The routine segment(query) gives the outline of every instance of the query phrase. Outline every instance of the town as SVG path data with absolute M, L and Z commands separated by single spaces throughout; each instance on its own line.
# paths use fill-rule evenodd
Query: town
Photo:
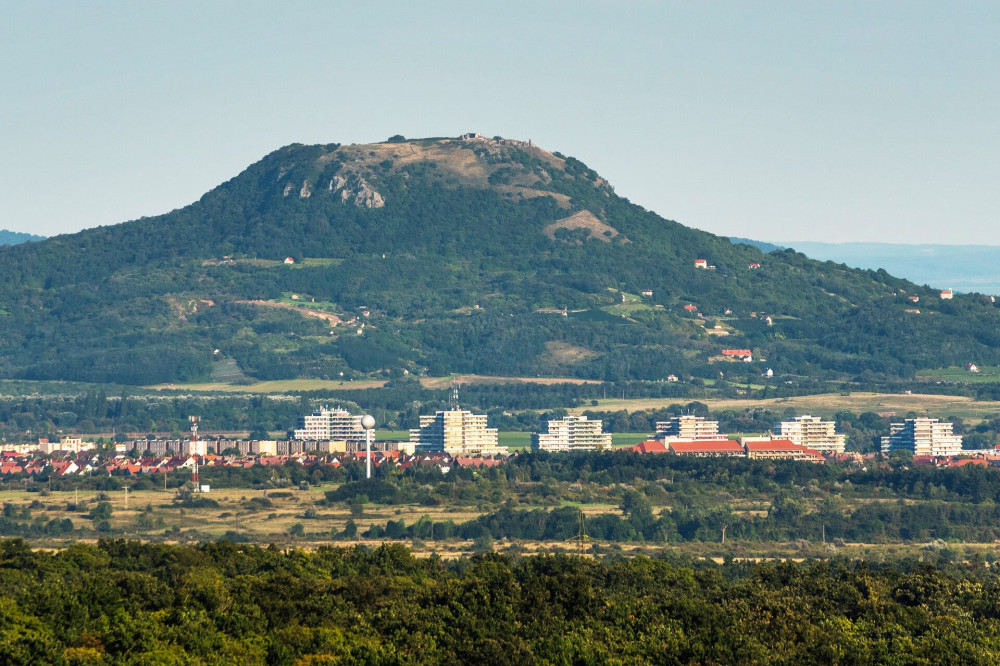
M 76 435 L 57 439 L 41 438 L 34 442 L 6 443 L 0 456 L 0 477 L 29 478 L 44 474 L 59 476 L 98 474 L 129 476 L 191 471 L 194 490 L 208 492 L 210 486 L 197 483 L 199 467 L 239 467 L 325 464 L 336 467 L 353 462 L 377 468 L 389 466 L 404 470 L 413 465 L 437 467 L 445 474 L 453 467 L 490 467 L 528 450 L 556 454 L 578 451 L 590 451 L 687 456 L 702 458 L 735 458 L 800 461 L 822 464 L 828 461 L 854 463 L 906 453 L 914 465 L 959 466 L 968 464 L 1000 465 L 1000 449 L 963 450 L 963 437 L 953 432 L 953 423 L 929 417 L 914 417 L 890 424 L 890 435 L 882 437 L 881 452 L 864 454 L 845 450 L 845 435 L 835 432 L 835 422 L 805 414 L 775 423 L 771 431 L 761 435 L 731 436 L 719 432 L 719 422 L 702 416 L 680 415 L 656 423 L 656 429 L 646 440 L 630 446 L 615 446 L 599 419 L 571 415 L 546 420 L 544 431 L 531 434 L 530 449 L 500 445 L 498 429 L 487 426 L 488 416 L 459 408 L 455 392 L 450 407 L 419 418 L 419 427 L 411 429 L 407 441 L 375 440 L 373 428 L 365 428 L 364 416 L 339 407 L 323 407 L 301 416 L 291 439 L 242 439 L 198 436 L 198 417 L 190 417 L 191 437 L 170 439 L 140 438 L 121 441 L 88 440 Z

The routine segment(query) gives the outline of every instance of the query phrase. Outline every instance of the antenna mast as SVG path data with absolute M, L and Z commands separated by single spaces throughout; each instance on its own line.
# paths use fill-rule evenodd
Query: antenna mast
M 459 390 L 457 385 L 454 385 L 452 390 L 449 407 L 451 411 L 459 411 Z
M 194 463 L 192 475 L 192 481 L 194 485 L 194 492 L 198 492 L 200 488 L 199 479 L 198 460 L 196 455 L 192 456 Z M 189 421 L 191 424 L 192 444 L 198 441 L 198 428 L 199 416 L 189 416 Z M 195 449 L 194 445 L 191 449 Z

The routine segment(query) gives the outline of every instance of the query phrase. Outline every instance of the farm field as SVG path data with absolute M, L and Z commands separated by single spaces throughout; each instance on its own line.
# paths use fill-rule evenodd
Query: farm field
M 977 401 L 972 398 L 962 396 L 909 394 L 855 393 L 848 394 L 831 393 L 825 394 L 757 400 L 735 399 L 701 399 L 712 411 L 743 409 L 753 407 L 760 407 L 779 412 L 791 407 L 799 412 L 830 418 L 838 411 L 849 410 L 856 413 L 871 412 L 893 412 L 901 416 L 913 411 L 917 414 L 942 417 L 958 416 L 964 419 L 980 420 L 986 417 L 1000 412 L 1000 401 Z M 683 399 L 640 399 L 599 399 L 597 406 L 582 406 L 568 410 L 573 414 L 581 414 L 586 411 L 631 411 L 664 409 L 677 402 L 684 403 Z
M 144 387 L 151 390 L 182 390 L 196 392 L 220 392 L 262 394 L 283 393 L 297 391 L 330 390 L 347 390 L 377 388 L 384 386 L 386 382 L 382 380 L 366 380 L 348 381 L 313 379 L 290 379 L 265 381 L 242 385 L 217 382 L 184 384 L 160 384 Z
M 231 384 L 219 382 L 157 384 L 144 387 L 150 390 L 182 390 L 202 392 L 266 393 L 283 393 L 297 391 L 328 390 L 349 390 L 379 388 L 386 384 L 386 380 L 373 379 L 361 380 L 287 379 L 256 382 L 249 384 Z M 576 384 L 587 384 L 588 380 L 572 378 L 526 377 L 500 377 L 466 374 L 441 377 L 419 377 L 420 385 L 430 389 L 447 389 L 457 384 L 490 384 L 523 383 L 549 385 L 565 383 Z M 592 380 L 588 383 L 600 383 Z

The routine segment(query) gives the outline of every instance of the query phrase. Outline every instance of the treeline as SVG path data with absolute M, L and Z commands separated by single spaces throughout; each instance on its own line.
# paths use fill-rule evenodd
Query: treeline
M 110 396 L 102 389 L 90 389 L 75 395 L 53 396 L 25 396 L 0 399 L 0 433 L 14 435 L 31 431 L 36 437 L 64 433 L 88 434 L 114 431 L 122 440 L 130 433 L 164 433 L 186 434 L 189 428 L 188 416 L 199 415 L 203 430 L 247 430 L 266 435 L 266 431 L 294 429 L 298 417 L 311 411 L 315 403 L 301 398 L 274 398 L 262 395 L 244 396 L 182 396 L 132 395 L 126 391 Z
M 316 553 L 220 543 L 191 547 L 102 540 L 96 545 L 75 545 L 57 552 L 35 551 L 18 540 L 0 542 L 0 659 L 9 664 L 231 663 L 287 665 L 343 661 L 349 663 L 520 664 L 545 663 L 921 663 L 932 664 L 1000 662 L 1000 579 L 991 569 L 900 561 L 885 565 L 843 560 L 807 563 L 725 564 L 645 558 L 610 561 L 543 555 L 518 559 L 490 554 L 449 563 L 436 558 L 416 559 L 403 547 L 321 548 Z
M 720 543 L 726 539 L 762 543 L 807 541 L 816 545 L 835 542 L 872 543 L 929 542 L 937 540 L 972 543 L 991 543 L 1000 538 L 1000 507 L 993 504 L 984 507 L 961 502 L 930 501 L 917 503 L 885 502 L 849 505 L 837 500 L 825 502 L 815 509 L 802 502 L 780 495 L 765 515 L 755 515 L 725 507 L 663 509 L 657 514 L 644 496 L 626 494 L 622 507 L 623 514 L 603 513 L 581 517 L 581 509 L 574 507 L 523 510 L 507 507 L 465 522 L 434 521 L 426 516 L 408 526 L 403 519 L 372 525 L 362 536 L 374 539 L 479 540 L 546 541 L 572 542 L 580 540 L 614 543 L 637 542 L 660 544 L 691 542 Z

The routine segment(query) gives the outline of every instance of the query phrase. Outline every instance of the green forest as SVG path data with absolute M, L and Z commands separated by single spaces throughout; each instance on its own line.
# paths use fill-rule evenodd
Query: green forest
M 235 377 L 259 379 L 453 373 L 576 377 L 603 381 L 662 380 L 669 375 L 741 386 L 756 382 L 771 368 L 770 392 L 827 380 L 883 384 L 913 377 L 918 370 L 974 363 L 1000 366 L 1000 309 L 975 293 L 941 301 L 936 291 L 875 271 L 857 270 L 786 251 L 768 253 L 669 221 L 624 199 L 581 161 L 529 148 L 438 139 L 344 147 L 291 145 L 274 152 L 192 204 L 171 213 L 0 249 L 0 377 L 133 384 L 209 381 L 222 361 L 236 366 Z M 754 364 L 720 362 L 723 347 L 753 349 Z M 377 190 L 385 206 L 367 207 L 344 195 Z M 343 320 L 338 326 L 302 312 L 312 307 Z M 694 269 L 696 258 L 704 258 L 714 269 Z
M 510 557 L 491 554 L 455 561 L 414 558 L 404 547 L 324 548 L 311 552 L 218 543 L 191 547 L 108 540 L 54 552 L 34 551 L 19 540 L 0 542 L 0 659 L 9 664 L 404 664 L 572 664 L 583 663 L 732 664 L 988 664 L 1000 661 L 1000 577 L 980 564 L 960 566 L 904 560 L 883 565 L 836 559 L 825 562 L 710 563 L 663 556 L 599 560 L 565 556 Z

